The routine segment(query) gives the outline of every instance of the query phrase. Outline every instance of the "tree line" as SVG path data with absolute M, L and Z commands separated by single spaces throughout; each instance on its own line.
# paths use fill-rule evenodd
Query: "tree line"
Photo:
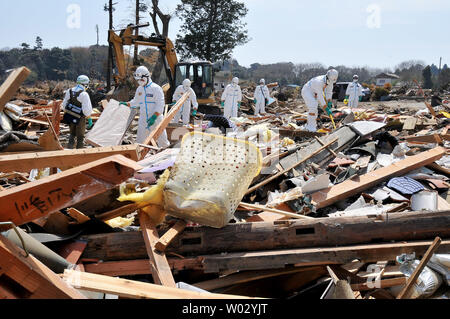
M 108 46 L 73 47 L 74 48 L 63 49 L 56 47 L 49 49 L 43 47 L 43 40 L 39 37 L 37 37 L 35 46 L 33 47 L 26 43 L 22 43 L 20 48 L 16 48 L 6 51 L 0 51 L 0 78 L 3 82 L 8 75 L 6 71 L 17 67 L 24 66 L 28 67 L 32 71 L 24 84 L 32 84 L 41 81 L 54 80 L 52 81 L 75 80 L 79 74 L 86 74 L 93 79 L 104 81 L 106 76 L 107 68 Z

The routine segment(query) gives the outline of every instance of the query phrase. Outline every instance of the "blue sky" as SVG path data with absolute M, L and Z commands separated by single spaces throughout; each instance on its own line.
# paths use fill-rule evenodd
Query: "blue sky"
M 443 63 L 450 63 L 450 42 L 447 37 L 450 26 L 450 0 L 324 0 L 309 1 L 287 0 L 270 1 L 262 0 L 244 0 L 250 12 L 245 19 L 248 25 L 249 35 L 252 40 L 248 43 L 235 49 L 234 56 L 241 65 L 248 66 L 252 63 L 263 63 L 290 62 L 299 63 L 320 62 L 326 65 L 368 66 L 375 67 L 393 67 L 402 61 L 414 59 L 423 60 L 427 63 L 439 64 L 439 57 L 443 57 Z M 5 13 L 0 22 L 0 48 L 19 46 L 23 42 L 34 44 L 36 36 L 42 36 L 45 47 L 59 46 L 65 48 L 73 46 L 88 46 L 96 43 L 95 27 L 98 23 L 100 30 L 100 44 L 107 44 L 108 15 L 103 11 L 103 5 L 107 0 L 16 0 L 12 1 L 0 1 L 0 11 Z M 115 27 L 125 24 L 127 18 L 131 17 L 130 0 L 113 0 L 119 4 L 115 13 Z M 79 28 L 69 28 L 67 22 L 72 15 L 66 11 L 71 4 L 77 4 L 81 10 Z M 160 0 L 160 7 L 167 12 L 173 12 L 179 0 Z M 181 22 L 175 17 L 171 25 L 170 37 L 174 40 Z M 145 21 L 150 21 L 149 17 L 145 16 Z

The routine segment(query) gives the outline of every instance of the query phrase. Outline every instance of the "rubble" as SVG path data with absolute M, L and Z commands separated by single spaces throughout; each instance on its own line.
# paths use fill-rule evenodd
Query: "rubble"
M 448 105 L 431 106 L 426 100 L 405 99 L 418 94 L 405 87 L 392 92 L 393 101 L 362 102 L 359 109 L 351 110 L 339 102 L 333 112 L 334 124 L 323 112 L 320 117 L 321 130 L 315 133 L 303 131 L 306 109 L 297 88 L 287 90 L 272 84 L 271 101 L 265 116 L 254 116 L 253 83 L 242 89 L 244 99 L 239 118 L 231 119 L 238 129 L 228 131 L 218 126 L 212 135 L 201 113 L 186 128 L 171 122 L 187 95 L 165 112 L 164 120 L 142 145 L 135 144 L 137 114 L 112 100 L 96 104 L 95 124 L 88 134 L 86 149 L 66 150 L 68 127 L 61 122 L 61 84 L 52 89 L 18 90 L 27 70 L 21 69 L 12 73 L 1 89 L 0 191 L 0 266 L 9 280 L 0 279 L 0 298 L 102 298 L 106 294 L 118 298 L 181 299 L 260 298 L 302 299 L 309 290 L 318 288 L 317 299 L 369 299 L 438 298 L 448 292 L 450 241 L 450 158 L 447 154 L 450 144 Z M 158 148 L 155 142 L 165 129 L 172 144 L 167 150 Z M 44 95 L 52 90 L 57 96 Z

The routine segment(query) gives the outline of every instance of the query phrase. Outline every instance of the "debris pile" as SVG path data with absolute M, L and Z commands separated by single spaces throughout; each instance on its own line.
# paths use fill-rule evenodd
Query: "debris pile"
M 271 93 L 275 101 L 267 107 L 267 115 L 253 116 L 252 87 L 244 88 L 241 116 L 233 119 L 236 129 L 209 126 L 200 113 L 188 127 L 170 124 L 183 99 L 166 112 L 164 120 L 142 145 L 133 144 L 137 114 L 113 100 L 103 101 L 93 119 L 96 123 L 88 135 L 86 149 L 67 150 L 63 147 L 69 127 L 61 122 L 61 100 L 30 101 L 23 93 L 15 95 L 24 78 L 5 82 L 0 91 L 0 107 L 13 122 L 10 127 L 2 121 L 0 141 L 0 269 L 0 298 L 63 298 L 84 299 L 123 298 L 180 299 L 255 298 L 389 299 L 424 298 L 445 299 L 449 297 L 450 259 L 450 159 L 448 152 L 450 144 L 448 103 L 433 107 L 428 102 L 398 101 L 360 103 L 361 108 L 351 110 L 340 102 L 331 117 L 321 113 L 321 130 L 313 133 L 301 129 L 306 120 L 306 109 L 295 88 L 289 94 L 278 88 Z M 166 128 L 172 144 L 170 148 L 160 150 L 154 142 Z

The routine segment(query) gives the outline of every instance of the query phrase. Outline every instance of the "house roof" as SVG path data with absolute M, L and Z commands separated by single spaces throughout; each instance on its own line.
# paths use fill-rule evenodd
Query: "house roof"
M 377 80 L 379 78 L 384 78 L 399 79 L 399 76 L 398 76 L 394 74 L 384 73 L 382 73 L 376 76 Z

